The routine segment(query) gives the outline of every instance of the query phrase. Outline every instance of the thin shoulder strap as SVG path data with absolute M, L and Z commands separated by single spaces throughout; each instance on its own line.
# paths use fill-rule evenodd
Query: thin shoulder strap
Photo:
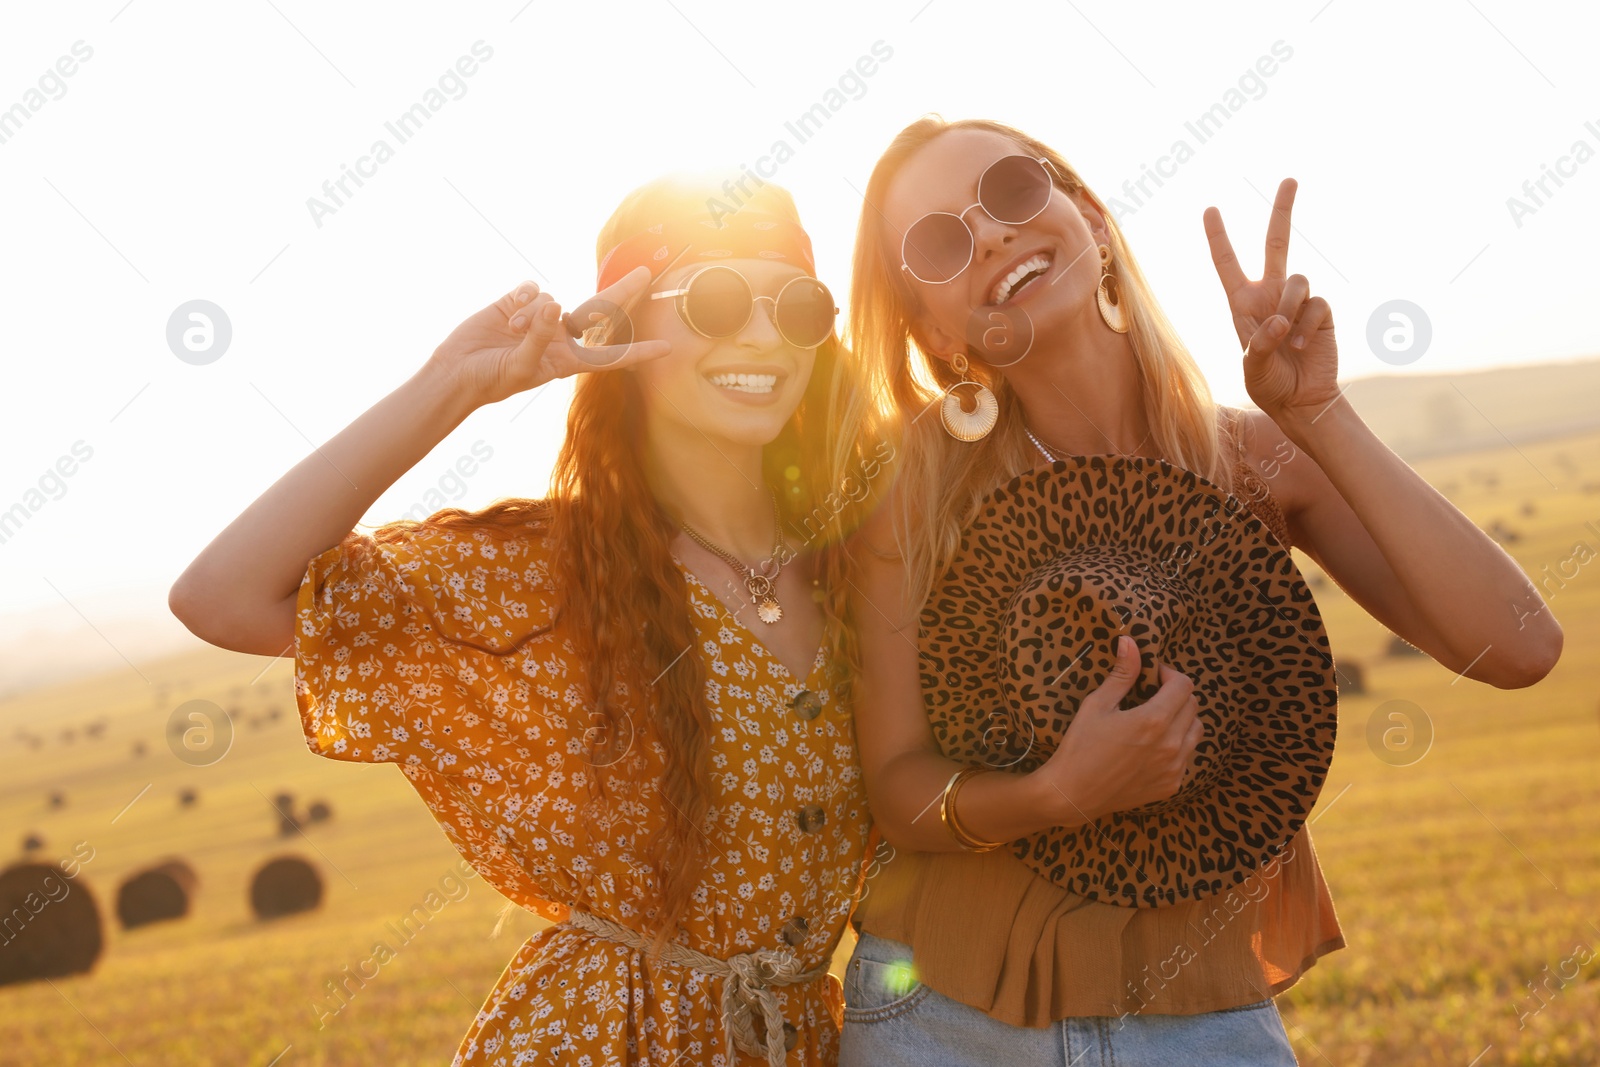
M 1227 411 L 1228 434 L 1233 442 L 1235 465 L 1246 463 L 1245 444 L 1243 437 L 1243 412 L 1238 409 L 1227 408 L 1222 410 Z

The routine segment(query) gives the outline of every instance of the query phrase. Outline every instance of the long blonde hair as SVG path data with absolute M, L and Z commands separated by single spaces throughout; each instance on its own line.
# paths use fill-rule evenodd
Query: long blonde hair
M 1232 422 L 1219 426 L 1219 410 L 1200 369 L 1158 303 L 1114 217 L 1058 152 L 1013 127 L 987 119 L 947 121 L 936 114 L 922 117 L 899 132 L 876 164 L 867 186 L 855 244 L 848 337 L 867 380 L 868 406 L 851 412 L 852 418 L 880 421 L 899 437 L 892 520 L 896 544 L 907 568 L 904 611 L 916 612 L 959 545 L 961 531 L 989 491 L 1040 461 L 1026 434 L 1019 399 L 1002 374 L 971 357 L 968 375 L 992 389 L 1000 405 L 999 423 L 988 436 L 972 444 L 949 436 L 934 409 L 944 390 L 961 379 L 947 363 L 917 346 L 911 329 L 921 305 L 899 269 L 898 242 L 880 211 L 890 185 L 909 156 L 941 134 L 953 130 L 985 130 L 1009 137 L 1028 155 L 1046 158 L 1056 168 L 1055 186 L 1098 207 L 1105 216 L 1115 275 L 1130 327 L 1128 335 L 1140 375 L 1141 393 L 1159 455 L 1231 491 L 1233 476 L 1228 450 L 1233 440 Z

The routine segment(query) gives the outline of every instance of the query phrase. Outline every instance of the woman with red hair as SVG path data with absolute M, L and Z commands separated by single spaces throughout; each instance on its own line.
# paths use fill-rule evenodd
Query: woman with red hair
M 826 973 L 859 881 L 868 820 L 842 666 L 850 658 L 831 546 L 863 494 L 837 492 L 840 471 L 869 479 L 886 456 L 835 440 L 830 413 L 851 388 L 834 331 L 835 300 L 814 274 L 810 243 L 787 192 L 765 184 L 730 214 L 711 215 L 716 183 L 663 178 L 630 194 L 600 232 L 598 296 L 567 317 L 551 295 L 526 282 L 462 322 L 411 378 L 288 472 L 207 546 L 171 589 L 172 611 L 206 642 L 242 652 L 295 656 L 297 700 L 309 749 L 331 759 L 398 764 L 460 852 L 509 900 L 553 920 L 515 954 L 461 1041 L 455 1064 L 822 1063 L 835 1059 L 842 1004 L 838 982 Z M 578 378 L 548 496 L 388 523 L 369 536 L 351 529 L 376 498 L 477 408 L 573 374 Z

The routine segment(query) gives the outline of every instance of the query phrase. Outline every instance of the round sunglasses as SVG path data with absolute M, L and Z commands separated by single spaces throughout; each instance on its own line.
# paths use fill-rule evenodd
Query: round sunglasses
M 907 229 L 902 240 L 902 269 L 926 284 L 946 284 L 960 275 L 973 259 L 976 238 L 963 218 L 974 207 L 980 207 L 996 221 L 1011 225 L 1026 223 L 1041 213 L 1048 204 L 1053 186 L 1048 158 L 1016 154 L 1000 158 L 985 169 L 978 180 L 978 201 L 958 213 L 931 212 L 922 216 Z
M 754 296 L 749 282 L 738 270 L 722 265 L 708 265 L 697 270 L 678 288 L 650 294 L 650 300 L 675 298 L 675 305 L 682 321 L 702 336 L 719 339 L 737 335 L 749 322 L 758 301 L 772 301 L 773 320 L 780 335 L 790 344 L 799 348 L 816 348 L 832 334 L 838 309 L 830 291 L 820 280 L 809 276 L 796 277 L 784 284 L 776 297 Z

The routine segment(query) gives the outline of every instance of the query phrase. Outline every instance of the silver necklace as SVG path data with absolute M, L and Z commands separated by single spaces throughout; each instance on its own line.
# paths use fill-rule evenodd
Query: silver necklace
M 1031 429 L 1025 427 L 1025 432 L 1035 446 L 1048 462 L 1053 463 L 1057 461 L 1057 456 L 1035 435 Z M 1153 434 L 1152 430 L 1133 450 L 1120 454 L 1128 458 L 1137 458 L 1134 454 L 1143 448 Z

